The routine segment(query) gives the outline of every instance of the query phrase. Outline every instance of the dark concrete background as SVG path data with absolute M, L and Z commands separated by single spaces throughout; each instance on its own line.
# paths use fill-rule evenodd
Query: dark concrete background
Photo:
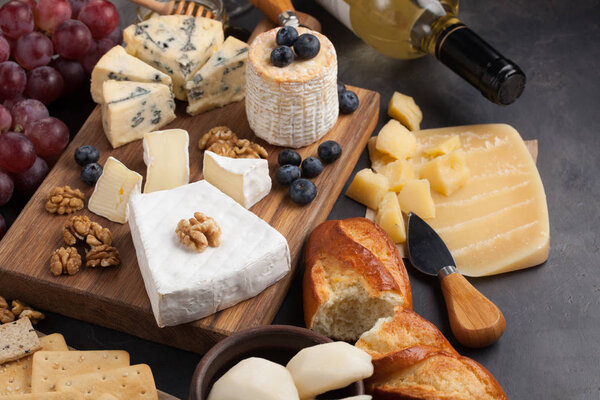
M 332 41 L 338 51 L 340 78 L 350 84 L 378 91 L 383 96 L 379 127 L 387 121 L 386 104 L 395 89 L 413 96 L 424 113 L 423 128 L 479 123 L 503 122 L 515 126 L 524 139 L 539 139 L 538 167 L 545 187 L 550 215 L 551 237 L 550 257 L 543 266 L 483 279 L 470 279 L 473 284 L 497 304 L 506 316 L 507 329 L 500 341 L 487 349 L 471 350 L 461 348 L 452 337 L 438 283 L 408 269 L 412 285 L 415 311 L 436 324 L 461 353 L 477 360 L 493 373 L 511 399 L 600 399 L 600 281 L 598 277 L 600 245 L 598 230 L 600 223 L 600 140 L 599 78 L 600 72 L 600 1 L 516 0 L 482 1 L 461 0 L 461 19 L 504 54 L 518 63 L 528 75 L 528 84 L 523 95 L 515 104 L 505 107 L 493 105 L 462 80 L 431 57 L 410 61 L 393 60 L 377 54 L 312 1 L 297 1 L 296 7 L 317 17 L 323 23 L 323 31 Z M 189 381 L 200 356 L 138 339 L 128 335 L 49 313 L 39 327 L 45 333 L 58 332 L 64 334 L 69 344 L 80 349 L 126 349 L 135 363 L 147 363 L 152 367 L 159 389 L 187 399 Z M 88 99 L 69 99 L 53 105 L 51 112 L 66 120 L 74 133 L 78 130 L 93 106 Z M 303 325 L 299 270 L 291 289 L 274 323 Z M 364 215 L 364 208 L 342 195 L 329 216 L 334 219 Z M 262 14 L 253 9 L 231 23 L 251 29 Z M 115 0 L 121 11 L 123 26 L 133 21 L 134 7 L 122 0 Z M 23 199 L 17 199 L 0 211 L 12 221 Z M 369 166 L 366 151 L 354 171 Z

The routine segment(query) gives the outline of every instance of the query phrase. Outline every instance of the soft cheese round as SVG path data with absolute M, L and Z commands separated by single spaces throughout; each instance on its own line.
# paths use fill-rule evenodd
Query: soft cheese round
M 292 147 L 303 147 L 320 139 L 335 125 L 339 111 L 337 91 L 337 58 L 335 49 L 329 39 L 320 33 L 299 26 L 298 34 L 311 33 L 320 40 L 320 50 L 318 55 L 308 60 L 296 59 L 288 66 L 281 68 L 271 65 L 270 56 L 273 49 L 277 47 L 276 40 L 277 28 L 259 35 L 251 44 L 247 66 L 246 97 L 246 112 L 250 126 L 256 135 L 271 144 Z

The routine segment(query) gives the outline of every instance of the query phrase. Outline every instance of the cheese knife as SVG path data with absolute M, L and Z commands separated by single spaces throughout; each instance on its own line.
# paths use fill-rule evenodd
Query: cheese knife
M 417 215 L 411 212 L 408 217 L 407 242 L 410 262 L 418 270 L 428 275 L 438 276 L 446 304 L 450 323 L 451 329 L 457 340 L 466 347 L 479 348 L 493 344 L 501 337 L 505 329 L 505 319 L 499 308 L 473 286 L 457 271 L 454 260 L 446 245 L 438 234 L 422 219 Z

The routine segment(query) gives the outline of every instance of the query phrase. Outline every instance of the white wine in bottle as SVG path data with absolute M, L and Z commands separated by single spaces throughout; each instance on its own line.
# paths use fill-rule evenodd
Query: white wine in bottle
M 377 51 L 387 56 L 402 59 L 413 59 L 430 53 L 482 92 L 484 96 L 494 103 L 505 105 L 512 103 L 522 94 L 526 81 L 525 73 L 516 64 L 503 56 L 457 18 L 458 10 L 458 0 L 317 0 L 321 5 Z

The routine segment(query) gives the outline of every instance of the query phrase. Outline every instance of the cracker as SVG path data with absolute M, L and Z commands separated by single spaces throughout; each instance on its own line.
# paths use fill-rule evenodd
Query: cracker
M 125 366 L 129 366 L 129 354 L 125 351 L 71 351 L 51 352 L 43 351 L 35 354 L 33 358 L 31 390 L 34 393 L 53 391 L 58 380 L 64 378 L 68 378 L 76 374 L 85 374 L 93 372 L 104 371 Z
M 56 390 L 74 390 L 80 392 L 84 395 L 84 400 L 96 400 L 101 394 L 109 394 L 115 397 L 119 400 L 158 400 L 158 395 L 150 366 L 143 364 L 133 366 L 81 375 L 77 375 L 59 380 L 56 386 Z
M 29 393 L 31 390 L 31 375 L 33 354 L 21 359 L 0 365 L 0 396 L 4 396 L 11 395 Z M 42 337 L 41 336 L 40 341 L 42 348 L 41 350 L 48 351 L 66 351 L 68 348 L 63 336 L 59 334 L 54 334 Z
M 10 361 L 17 360 L 33 353 L 41 348 L 40 341 L 28 318 L 24 318 L 10 323 L 0 325 L 0 364 Z
M 105 393 L 99 397 L 98 400 L 118 400 L 118 398 L 108 393 Z
M 70 391 L 68 392 L 55 392 L 49 393 L 27 394 L 22 394 L 10 395 L 6 397 L 0 398 L 3 400 L 83 400 L 83 396 L 80 392 Z

